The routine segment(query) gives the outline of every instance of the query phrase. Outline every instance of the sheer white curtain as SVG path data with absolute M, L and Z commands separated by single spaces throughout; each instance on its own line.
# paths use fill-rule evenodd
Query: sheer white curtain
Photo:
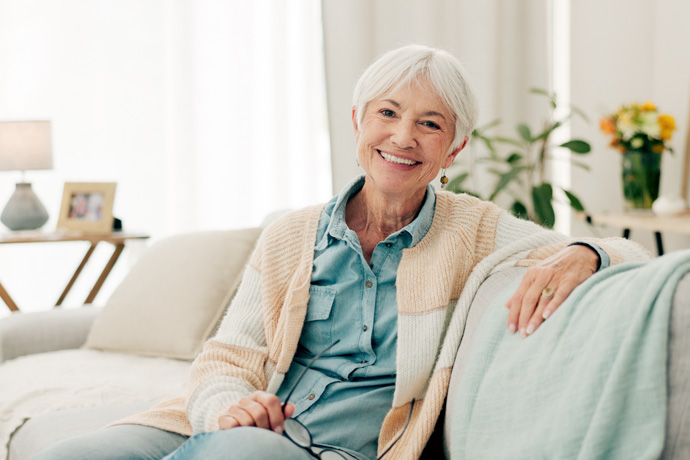
M 55 229 L 64 182 L 117 181 L 114 214 L 122 219 L 126 230 L 147 232 L 155 238 L 186 231 L 256 226 L 269 212 L 324 201 L 331 196 L 330 151 L 326 110 L 320 1 L 314 0 L 149 0 L 1 0 L 0 5 L 0 120 L 49 119 L 53 121 L 55 169 L 26 173 L 52 217 L 44 229 Z M 0 247 L 0 279 L 21 307 L 44 310 L 53 304 L 85 251 L 66 245 L 23 245 Z M 98 249 L 66 302 L 76 304 L 82 301 L 110 253 L 107 248 Z M 129 268 L 125 255 L 115 268 L 96 301 L 102 304 Z M 0 172 L 0 207 L 10 197 L 20 173 Z M 0 317 L 7 311 L 0 305 Z
M 329 198 L 331 187 L 329 142 L 325 98 L 320 3 L 314 0 L 273 0 L 243 1 L 205 0 L 173 4 L 171 14 L 172 27 L 177 30 L 171 37 L 188 36 L 187 52 L 173 55 L 169 63 L 172 77 L 171 102 L 179 105 L 168 122 L 172 142 L 170 147 L 178 161 L 170 165 L 169 192 L 174 199 L 168 201 L 172 228 L 185 228 L 188 216 L 200 227 L 240 226 L 259 222 L 268 212 L 278 209 L 302 206 Z

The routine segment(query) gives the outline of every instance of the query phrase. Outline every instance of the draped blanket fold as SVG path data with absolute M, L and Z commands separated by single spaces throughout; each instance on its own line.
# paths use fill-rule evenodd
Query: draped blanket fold
M 690 270 L 690 251 L 677 251 L 645 264 L 627 262 L 600 272 L 578 287 L 563 304 L 533 335 L 525 340 L 506 331 L 507 311 L 504 306 L 518 285 L 519 279 L 496 297 L 481 320 L 453 407 L 451 458 L 530 459 L 538 458 L 597 459 L 658 458 L 663 450 L 667 400 L 666 377 L 668 332 L 670 311 L 677 282 Z

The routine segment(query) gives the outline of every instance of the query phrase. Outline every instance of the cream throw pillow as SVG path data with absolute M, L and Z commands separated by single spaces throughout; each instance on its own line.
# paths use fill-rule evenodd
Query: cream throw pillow
M 204 343 L 211 335 L 240 283 L 242 271 L 262 229 L 254 228 L 241 230 L 202 232 L 173 236 L 157 242 L 146 251 L 112 295 L 92 327 L 84 347 L 94 349 L 182 359 L 194 359 Z

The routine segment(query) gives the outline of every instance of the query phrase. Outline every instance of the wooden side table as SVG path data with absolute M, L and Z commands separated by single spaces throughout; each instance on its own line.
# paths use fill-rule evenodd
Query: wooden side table
M 655 235 L 658 256 L 664 255 L 662 236 L 662 232 L 669 232 L 690 235 L 690 209 L 681 214 L 672 216 L 659 216 L 652 214 L 644 214 L 617 212 L 607 212 L 587 214 L 582 213 L 578 213 L 578 217 L 592 224 L 612 226 L 622 228 L 624 238 L 629 238 L 632 229 L 653 231 Z
M 49 233 L 33 232 L 22 232 L 0 233 L 0 244 L 39 243 L 53 243 L 83 241 L 91 243 L 88 250 L 56 303 L 55 307 L 59 307 L 66 297 L 99 243 L 104 242 L 114 245 L 114 251 L 87 297 L 84 303 L 89 304 L 94 300 L 125 247 L 125 243 L 130 240 L 141 240 L 149 238 L 148 235 L 132 233 L 116 232 L 104 235 L 85 234 L 76 232 L 57 232 Z M 0 297 L 11 311 L 20 311 L 18 307 L 2 284 L 0 282 Z

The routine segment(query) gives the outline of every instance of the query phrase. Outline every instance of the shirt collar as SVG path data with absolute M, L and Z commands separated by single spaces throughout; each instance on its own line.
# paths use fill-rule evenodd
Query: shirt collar
M 400 230 L 390 235 L 387 239 L 393 239 L 404 233 L 411 237 L 410 243 L 406 247 L 413 247 L 421 241 L 428 231 L 432 223 L 435 207 L 436 196 L 434 188 L 429 184 L 427 187 L 423 204 L 417 217 L 409 224 Z M 350 197 L 361 190 L 364 185 L 365 179 L 365 175 L 360 175 L 347 184 L 338 195 L 332 210 L 330 221 L 325 234 L 337 239 L 344 239 L 346 233 L 348 229 L 345 219 L 345 213 L 346 205 Z

